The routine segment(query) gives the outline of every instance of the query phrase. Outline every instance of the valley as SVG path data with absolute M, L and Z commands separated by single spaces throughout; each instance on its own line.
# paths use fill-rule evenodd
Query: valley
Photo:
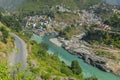
M 120 29 L 119 25 L 120 19 L 120 13 L 119 2 L 115 1 L 105 0 L 104 2 L 101 0 L 71 0 L 72 1 L 66 0 L 50 0 L 52 1 L 46 0 L 20 0 L 19 2 L 16 0 L 13 3 L 12 0 L 10 0 L 6 6 L 2 5 L 7 2 L 2 0 L 0 6 L 4 8 L 0 8 L 0 22 L 1 20 L 0 37 L 1 43 L 0 49 L 1 61 L 5 62 L 6 67 L 14 67 L 12 68 L 8 68 L 0 67 L 5 70 L 4 75 L 8 71 L 8 79 L 12 79 L 37 80 L 109 80 L 119 80 L 120 78 Z M 12 61 L 9 63 L 13 65 L 8 65 L 9 61 L 7 58 L 8 55 Z M 10 57 L 8 53 L 15 53 Z M 0 79 L 6 79 L 6 77 L 1 77 L 0 75 Z M 2 25 L 6 26 L 5 30 Z M 0 63 L 1 67 L 4 63 Z M 3 51 L 5 54 L 4 56 Z M 29 73 L 29 75 L 26 74 Z M 18 69 L 23 69 L 21 70 Z

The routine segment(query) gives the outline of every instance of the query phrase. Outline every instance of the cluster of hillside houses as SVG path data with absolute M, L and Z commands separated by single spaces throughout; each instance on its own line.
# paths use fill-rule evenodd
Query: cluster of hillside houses
M 63 28 L 68 25 L 63 22 L 60 22 L 60 23 L 56 21 L 55 22 L 52 18 L 45 15 L 39 15 L 41 16 L 35 15 L 37 16 L 32 16 L 26 17 L 27 21 L 25 28 L 28 30 L 32 31 L 37 34 L 41 36 L 43 36 L 47 34 L 55 32 L 53 28 L 57 26 L 59 26 Z
M 37 15 L 35 16 L 30 16 L 26 17 L 26 21 L 27 20 L 25 28 L 31 31 L 32 31 L 37 34 L 41 36 L 45 36 L 43 35 L 55 32 L 54 27 L 58 27 L 58 26 L 62 28 L 64 28 L 69 25 L 71 25 L 64 22 L 58 22 L 56 21 L 52 18 L 46 15 Z M 85 10 L 83 10 L 79 13 L 78 14 L 79 19 L 80 17 L 80 21 L 78 21 L 80 26 L 84 25 L 88 25 L 88 26 L 92 24 L 96 24 L 100 26 L 99 27 L 95 27 L 94 30 L 111 30 L 111 27 L 108 25 L 102 23 L 102 19 L 98 17 L 93 13 L 90 13 Z M 55 6 L 57 7 L 59 11 L 63 12 L 68 11 L 66 12 L 71 12 L 70 10 L 58 5 L 59 6 Z M 77 23 L 73 23 L 71 24 L 75 24 Z

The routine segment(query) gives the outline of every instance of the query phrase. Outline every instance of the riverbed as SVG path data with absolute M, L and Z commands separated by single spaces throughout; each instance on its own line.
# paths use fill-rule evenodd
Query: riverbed
M 111 73 L 105 72 L 98 69 L 97 68 L 87 64 L 88 63 L 86 63 L 81 59 L 76 56 L 71 54 L 62 48 L 58 46 L 57 46 L 50 41 L 49 39 L 54 38 L 54 35 L 50 35 L 43 37 L 38 36 L 34 34 L 33 33 L 32 40 L 34 40 L 38 43 L 44 42 L 48 44 L 49 46 L 49 48 L 48 53 L 52 54 L 57 53 L 61 61 L 62 61 L 66 62 L 64 63 L 70 66 L 72 61 L 75 60 L 77 60 L 79 63 L 83 71 L 83 74 L 85 78 L 88 77 L 94 76 L 98 78 L 100 80 L 120 80 L 120 77 L 115 75 Z

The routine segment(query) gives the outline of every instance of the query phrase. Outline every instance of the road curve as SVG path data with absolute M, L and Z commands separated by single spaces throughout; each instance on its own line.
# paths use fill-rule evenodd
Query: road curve
M 9 33 L 14 37 L 15 41 L 14 43 L 15 45 L 15 49 L 13 54 L 12 55 L 10 62 L 11 65 L 13 66 L 19 63 L 23 64 L 22 65 L 22 69 L 23 68 L 27 67 L 27 47 L 25 42 L 19 37 L 15 34 L 13 33 Z

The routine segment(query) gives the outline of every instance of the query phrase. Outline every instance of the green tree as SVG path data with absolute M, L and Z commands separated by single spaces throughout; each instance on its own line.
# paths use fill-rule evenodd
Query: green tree
M 104 21 L 104 23 L 109 25 L 115 28 L 120 28 L 120 14 L 115 14 L 107 20 Z
M 1 31 L 3 35 L 2 42 L 7 43 L 7 38 L 9 34 L 5 27 L 1 26 L 3 27 L 0 27 L 0 31 Z
M 55 77 L 53 80 L 61 80 L 59 77 Z
M 66 66 L 63 65 L 61 68 L 61 72 L 68 76 L 72 75 L 72 71 Z
M 51 74 L 47 73 L 42 73 L 42 76 L 41 76 L 43 80 L 50 80 Z
M 48 44 L 42 42 L 41 44 L 40 42 L 40 45 L 46 52 L 49 48 Z
M 18 32 L 22 31 L 22 26 L 20 22 L 17 20 L 19 19 L 17 19 L 13 16 L 2 16 L 1 14 L 0 18 L 1 17 L 0 21 L 8 27 L 12 29 L 14 31 Z
M 77 75 L 78 75 L 82 73 L 82 70 L 77 60 L 73 60 L 75 61 L 72 61 L 71 68 L 72 72 Z
M 71 26 L 67 26 L 65 29 L 61 30 L 59 35 L 66 38 L 66 39 L 70 39 L 73 35 L 75 35 L 79 33 L 79 29 L 77 27 Z

